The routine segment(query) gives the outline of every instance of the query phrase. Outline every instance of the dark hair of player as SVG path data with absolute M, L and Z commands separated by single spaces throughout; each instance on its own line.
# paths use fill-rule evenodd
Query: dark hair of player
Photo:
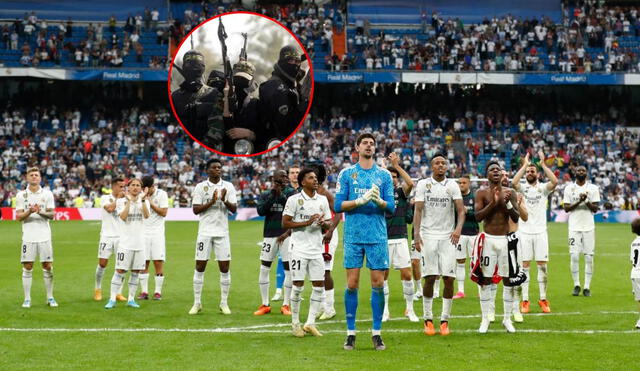
M 308 164 L 304 167 L 307 168 L 311 168 L 316 174 L 319 185 L 320 184 L 324 183 L 326 179 L 326 169 L 323 164 L 319 163 L 311 163 L 313 164 Z
M 209 160 L 208 160 L 206 164 L 206 169 L 208 170 L 213 163 L 219 163 L 222 167 L 222 163 L 220 159 L 214 158 Z
M 360 145 L 361 141 L 364 139 L 369 138 L 373 140 L 375 145 L 376 142 L 375 137 L 370 133 L 364 133 L 360 135 L 359 135 L 356 141 L 356 145 Z
M 393 167 L 388 167 L 387 170 L 392 173 L 394 173 L 399 177 L 400 175 L 398 171 Z
M 302 169 L 298 175 L 297 177 L 298 183 L 301 187 L 302 186 L 302 182 L 305 176 L 309 173 L 315 173 L 315 171 L 313 168 L 307 167 L 303 169 Z M 316 175 L 317 177 L 317 174 Z
M 501 169 L 499 162 L 494 160 L 495 161 L 490 161 L 486 164 L 485 171 L 485 177 L 489 169 L 492 165 L 498 165 Z
M 150 176 L 143 176 L 141 180 L 142 186 L 143 188 L 148 187 L 152 187 L 154 184 L 154 179 Z
M 112 185 L 120 182 L 124 182 L 124 178 L 120 176 L 115 176 L 117 177 L 113 177 L 111 183 Z
M 431 159 L 431 161 L 432 161 L 438 157 L 441 157 L 445 159 L 446 162 L 447 158 L 443 153 L 439 152 L 435 154 L 434 154 Z
M 640 218 L 636 218 L 636 219 L 632 221 L 631 225 L 631 229 L 634 234 L 639 235 L 640 235 Z
M 470 180 L 471 179 L 471 175 L 469 174 L 464 174 L 459 177 L 461 178 L 465 178 Z

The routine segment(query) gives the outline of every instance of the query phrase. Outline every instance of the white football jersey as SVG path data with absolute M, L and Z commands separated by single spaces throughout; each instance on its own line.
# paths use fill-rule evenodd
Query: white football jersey
M 313 214 L 320 214 L 323 220 L 331 220 L 331 213 L 328 201 L 326 197 L 317 193 L 310 197 L 303 191 L 289 197 L 284 208 L 283 215 L 287 215 L 292 217 L 293 222 L 306 222 Z M 306 227 L 293 229 L 290 239 L 290 251 L 295 253 L 305 258 L 313 259 L 320 257 L 324 250 L 322 242 L 323 236 L 322 231 L 320 226 L 314 224 Z
M 135 202 L 131 202 L 127 219 L 124 221 L 118 216 L 120 223 L 120 231 L 119 248 L 121 249 L 139 251 L 144 250 L 144 237 L 143 239 L 144 228 L 142 206 L 143 201 L 139 200 Z M 117 214 L 120 215 L 125 208 L 127 198 L 120 198 L 117 202 Z M 147 210 L 149 208 L 148 201 L 144 200 L 147 206 Z
M 117 208 L 113 210 L 110 214 L 104 207 L 113 203 L 117 199 L 111 194 L 101 196 L 100 206 L 102 206 L 101 217 L 102 222 L 100 236 L 103 237 L 118 237 L 120 234 L 119 227 L 120 229 L 120 220 L 117 212 Z
M 640 236 L 637 236 L 631 244 L 630 258 L 632 265 L 631 278 L 640 278 Z
M 532 234 L 536 234 L 546 232 L 547 228 L 547 218 L 546 216 L 548 195 L 550 193 L 547 187 L 548 183 L 541 183 L 537 181 L 535 185 L 531 185 L 528 182 L 520 187 L 520 191 L 524 196 L 528 213 L 528 219 L 526 222 L 521 219 L 520 218 L 518 230 L 523 233 Z
M 218 201 L 202 213 L 198 214 L 199 220 L 198 236 L 205 237 L 223 237 L 228 235 L 228 210 L 220 198 L 221 193 L 223 188 L 227 190 L 226 198 L 228 202 L 237 204 L 236 190 L 230 182 L 222 180 L 215 184 L 211 182 L 208 179 L 197 184 L 193 192 L 193 196 L 192 205 L 201 205 L 205 204 L 211 200 L 215 191 L 218 190 Z
M 581 194 L 586 193 L 587 197 L 586 201 L 594 203 L 600 203 L 600 197 L 599 188 L 594 184 L 587 182 L 581 187 L 574 182 L 567 185 L 564 191 L 563 202 L 565 204 L 575 204 L 580 198 Z M 568 224 L 569 231 L 592 231 L 595 227 L 594 218 L 593 214 L 583 202 L 575 209 L 569 213 Z
M 157 213 L 150 207 L 149 208 L 150 214 L 148 218 L 144 220 L 144 229 L 146 235 L 164 235 L 165 231 L 164 224 L 165 218 Z M 153 201 L 154 204 L 160 208 L 168 208 L 168 196 L 166 192 L 156 187 L 154 192 L 149 198 L 148 196 L 149 201 Z
M 49 223 L 49 219 L 42 217 L 34 212 L 22 221 L 22 229 L 23 233 L 22 242 L 42 242 L 51 240 L 51 231 Z M 19 192 L 16 197 L 16 211 L 23 210 L 27 210 L 32 206 L 36 204 L 40 206 L 41 211 L 55 208 L 54 197 L 50 190 L 40 187 L 36 192 L 31 192 L 28 188 Z
M 431 177 L 419 181 L 416 187 L 415 202 L 424 202 L 420 231 L 423 237 L 429 237 L 433 239 L 448 239 L 455 228 L 455 218 L 456 210 L 454 200 L 461 200 L 462 196 L 459 186 L 454 180 L 445 178 L 442 182 L 438 182 Z

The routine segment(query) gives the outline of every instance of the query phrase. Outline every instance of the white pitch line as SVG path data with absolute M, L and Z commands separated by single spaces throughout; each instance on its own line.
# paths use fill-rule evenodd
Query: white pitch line
M 287 333 L 289 330 L 278 330 L 269 328 L 291 327 L 291 323 L 278 323 L 276 324 L 268 324 L 239 327 L 200 329 L 178 328 L 0 328 L 0 332 L 174 332 L 197 333 Z M 544 333 L 561 334 L 565 333 L 588 334 L 611 333 L 640 333 L 640 331 L 628 330 L 558 330 L 536 329 L 522 329 L 518 332 L 537 333 Z M 525 314 L 525 317 L 534 316 L 567 316 L 591 314 L 639 314 L 635 311 L 601 311 L 592 313 L 576 312 L 540 313 Z M 402 329 L 385 329 L 384 332 L 397 333 L 413 333 L 420 332 L 420 330 Z M 451 316 L 452 319 L 457 319 L 480 318 L 480 314 L 468 315 Z M 321 321 L 317 325 L 338 324 L 344 324 L 344 320 Z M 477 329 L 462 329 L 455 332 L 470 333 L 477 332 Z M 389 318 L 389 321 L 407 321 L 404 317 Z M 341 333 L 345 330 L 323 330 L 324 333 Z M 356 320 L 358 322 L 371 322 L 372 318 Z M 496 317 L 502 317 L 502 315 L 497 314 Z M 490 332 L 504 332 L 496 330 Z
M 287 334 L 289 330 L 279 330 L 228 328 L 196 329 L 166 328 L 0 328 L 0 332 L 37 332 L 68 333 L 75 332 L 86 333 L 119 332 L 127 333 L 134 332 L 177 333 L 253 333 L 257 334 L 262 333 Z M 640 330 L 560 330 L 538 329 L 517 329 L 517 332 L 524 333 L 566 334 L 640 334 Z M 420 329 L 384 329 L 382 333 L 411 333 L 418 334 L 423 331 Z M 478 329 L 457 329 L 453 328 L 451 333 L 477 333 Z M 321 330 L 322 333 L 344 333 L 346 330 Z M 488 330 L 492 333 L 505 333 L 505 330 Z

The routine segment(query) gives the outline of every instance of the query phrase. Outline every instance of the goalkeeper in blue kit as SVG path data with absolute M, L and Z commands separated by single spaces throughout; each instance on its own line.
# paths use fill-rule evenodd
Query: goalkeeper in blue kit
M 384 350 L 385 346 L 380 335 L 384 305 L 384 276 L 389 264 L 385 212 L 393 213 L 395 209 L 393 182 L 390 172 L 375 164 L 373 156 L 375 152 L 375 138 L 368 132 L 357 137 L 356 148 L 359 155 L 358 163 L 342 170 L 339 174 L 335 200 L 335 213 L 345 212 L 344 235 L 344 266 L 347 272 L 347 287 L 345 291 L 345 302 L 347 326 L 347 338 L 344 344 L 344 350 L 353 350 L 355 346 L 355 324 L 358 301 L 358 292 L 360 271 L 365 255 L 371 274 L 371 284 L 372 288 L 371 301 L 373 317 L 372 340 L 376 350 Z

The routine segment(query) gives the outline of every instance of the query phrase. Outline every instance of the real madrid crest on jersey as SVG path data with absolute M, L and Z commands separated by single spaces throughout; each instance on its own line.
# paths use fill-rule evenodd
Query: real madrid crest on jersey
M 298 199 L 298 204 L 301 205 L 303 205 L 304 204 L 304 200 L 301 198 Z
M 427 183 L 426 185 L 426 189 L 427 189 L 426 193 L 431 193 L 431 188 L 432 184 L 431 183 Z
M 355 180 L 358 178 L 358 174 L 357 172 L 353 172 L 351 177 Z
M 209 187 L 208 186 L 204 186 L 204 192 L 208 192 Z

